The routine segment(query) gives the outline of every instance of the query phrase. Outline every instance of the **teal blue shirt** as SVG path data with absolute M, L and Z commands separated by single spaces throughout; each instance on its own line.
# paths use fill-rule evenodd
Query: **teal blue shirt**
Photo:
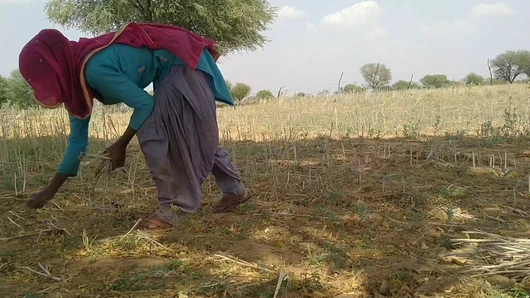
M 123 103 L 134 109 L 130 119 L 129 125 L 133 130 L 138 130 L 151 113 L 155 104 L 155 99 L 143 89 L 153 82 L 155 93 L 157 86 L 169 73 L 174 65 L 186 65 L 183 61 L 166 49 L 152 50 L 145 47 L 137 48 L 119 44 L 114 44 L 94 55 L 87 64 L 85 71 L 85 75 L 88 85 L 102 95 L 100 101 L 105 105 Z M 86 150 L 88 143 L 88 132 L 90 117 L 86 119 L 79 119 L 70 115 L 70 132 L 67 148 L 57 172 L 76 177 L 79 169 L 80 157 Z M 197 70 L 205 72 L 212 77 L 212 87 L 217 101 L 232 105 L 234 102 L 228 87 L 215 61 L 208 51 L 204 50 L 200 58 Z

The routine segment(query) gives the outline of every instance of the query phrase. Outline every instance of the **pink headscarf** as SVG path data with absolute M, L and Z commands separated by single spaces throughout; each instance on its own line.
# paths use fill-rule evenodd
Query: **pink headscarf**
M 22 75 L 34 90 L 37 102 L 45 108 L 57 108 L 62 102 L 70 113 L 77 118 L 85 119 L 91 114 L 93 103 L 93 96 L 86 82 L 84 72 L 86 64 L 93 55 L 112 44 L 124 44 L 138 48 L 144 46 L 153 49 L 167 49 L 185 62 L 191 69 L 195 69 L 203 50 L 207 48 L 216 61 L 219 56 L 213 41 L 175 26 L 158 24 L 130 23 L 118 31 L 109 33 L 93 38 L 82 38 L 77 42 L 68 40 L 62 33 L 54 29 L 46 29 L 41 31 L 29 42 L 23 48 L 19 57 L 19 68 Z

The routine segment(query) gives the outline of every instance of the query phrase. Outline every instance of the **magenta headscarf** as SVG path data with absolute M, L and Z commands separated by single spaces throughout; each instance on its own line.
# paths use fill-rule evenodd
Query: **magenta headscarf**
M 82 38 L 77 42 L 68 40 L 62 33 L 54 29 L 45 29 L 40 32 L 24 46 L 19 57 L 19 68 L 22 75 L 34 90 L 37 102 L 45 108 L 57 108 L 62 102 L 70 113 L 77 118 L 85 119 L 91 114 L 93 102 L 93 96 L 85 80 L 84 70 L 87 62 L 96 53 L 112 44 L 124 44 L 135 47 L 145 46 L 151 49 L 167 49 L 185 62 L 191 69 L 195 69 L 203 50 L 207 48 L 216 61 L 219 56 L 213 41 L 175 26 L 158 24 L 130 23 L 118 31 L 109 33 L 93 38 Z

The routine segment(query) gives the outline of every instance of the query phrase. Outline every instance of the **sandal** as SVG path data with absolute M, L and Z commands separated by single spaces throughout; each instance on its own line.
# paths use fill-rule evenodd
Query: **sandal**
M 170 229 L 175 227 L 175 225 L 161 218 L 158 214 L 154 214 L 154 215 L 142 220 L 138 226 L 139 229 L 152 230 L 165 230 Z
M 252 198 L 252 194 L 250 192 L 246 191 L 244 194 L 235 196 L 228 197 L 224 196 L 219 203 L 215 206 L 214 207 L 212 212 L 215 213 L 223 213 L 231 211 L 237 207 L 238 206 L 246 202 Z

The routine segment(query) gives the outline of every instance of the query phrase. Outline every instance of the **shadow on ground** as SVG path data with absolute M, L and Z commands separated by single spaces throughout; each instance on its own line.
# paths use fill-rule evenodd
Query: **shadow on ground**
M 59 294 L 63 297 L 223 297 L 273 297 L 280 269 L 288 274 L 277 297 L 410 297 L 444 295 L 448 297 L 495 297 L 507 287 L 490 282 L 485 286 L 479 278 L 463 284 L 454 273 L 468 268 L 466 264 L 442 263 L 440 255 L 452 249 L 450 238 L 462 236 L 462 231 L 476 229 L 518 237 L 527 235 L 528 221 L 514 210 L 529 212 L 528 155 L 522 142 L 486 144 L 479 139 L 459 137 L 432 137 L 420 141 L 351 139 L 338 140 L 320 139 L 274 141 L 258 143 L 248 141 L 224 143 L 254 194 L 254 199 L 231 214 L 210 214 L 210 209 L 220 195 L 211 179 L 204 187 L 204 204 L 202 209 L 175 231 L 146 233 L 130 231 L 138 219 L 155 212 L 157 194 L 139 150 L 131 150 L 126 172 L 93 178 L 100 161 L 87 161 L 82 168 L 82 175 L 68 183 L 52 204 L 39 211 L 25 210 L 23 203 L 24 193 L 15 198 L 14 185 L 5 184 L 0 190 L 1 202 L 0 293 L 9 297 L 45 297 Z M 4 159 L 5 168 L 16 168 L 17 156 L 26 158 L 26 190 L 35 190 L 54 173 L 52 169 L 60 159 L 58 147 L 49 153 L 43 146 L 54 141 L 41 139 L 24 145 L 7 143 L 4 148 L 20 148 L 19 153 Z M 107 145 L 104 141 L 93 140 L 93 152 L 98 152 Z M 29 150 L 34 150 L 33 156 L 19 154 Z M 508 288 L 512 291 L 517 287 L 512 283 Z M 50 271 L 46 274 L 39 264 Z

